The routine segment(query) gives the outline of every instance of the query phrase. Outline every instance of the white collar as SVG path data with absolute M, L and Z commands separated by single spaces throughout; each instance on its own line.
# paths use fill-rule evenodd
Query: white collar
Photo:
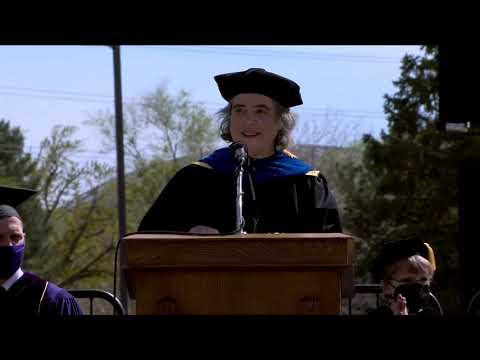
M 23 271 L 20 269 L 22 268 L 18 268 L 16 272 L 7 280 L 0 286 L 4 287 L 7 290 L 9 290 L 12 285 L 16 282 L 23 276 Z

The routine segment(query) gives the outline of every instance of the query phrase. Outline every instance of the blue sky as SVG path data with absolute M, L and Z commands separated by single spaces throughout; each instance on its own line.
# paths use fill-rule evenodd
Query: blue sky
M 225 104 L 218 91 L 212 76 L 221 73 L 245 70 L 250 67 L 261 67 L 292 79 L 300 85 L 304 105 L 295 108 L 300 120 L 317 122 L 321 126 L 328 126 L 332 121 L 347 125 L 354 125 L 359 133 L 369 132 L 376 136 L 387 126 L 383 111 L 383 94 L 395 92 L 392 82 L 400 75 L 400 60 L 406 54 L 421 54 L 420 46 L 196 46 L 121 46 L 123 96 L 125 100 L 145 95 L 164 83 L 173 94 L 182 89 L 190 92 L 193 100 L 203 103 L 209 113 L 213 113 Z M 105 46 L 0 46 L 0 117 L 23 129 L 26 136 L 27 150 L 35 151 L 56 124 L 73 125 L 79 128 L 78 137 L 84 140 L 87 152 L 79 156 L 78 160 L 105 158 L 98 153 L 101 146 L 96 130 L 85 125 L 84 121 L 99 110 L 113 109 L 113 69 L 112 50 Z

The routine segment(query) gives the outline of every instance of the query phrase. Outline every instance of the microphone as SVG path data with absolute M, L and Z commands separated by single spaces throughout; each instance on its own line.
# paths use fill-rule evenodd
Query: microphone
M 238 163 L 242 164 L 247 160 L 248 154 L 246 145 L 243 144 L 239 142 L 233 142 L 229 147 L 232 151 L 235 159 L 236 159 Z

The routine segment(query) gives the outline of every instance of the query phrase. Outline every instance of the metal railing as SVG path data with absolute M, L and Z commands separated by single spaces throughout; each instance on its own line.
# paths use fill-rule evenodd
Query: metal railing
M 480 291 L 478 291 L 472 298 L 469 303 L 467 310 L 467 314 L 471 315 L 475 315 L 480 314 Z
M 355 296 L 357 294 L 371 294 L 376 296 L 376 307 L 378 308 L 380 305 L 380 295 L 382 294 L 383 290 L 383 286 L 380 284 L 358 284 L 354 285 L 354 287 L 355 291 L 353 297 L 349 297 L 348 300 L 348 315 L 352 315 L 352 300 Z
M 90 315 L 93 315 L 93 305 L 94 299 L 101 299 L 107 301 L 113 308 L 115 315 L 125 315 L 126 313 L 122 304 L 119 299 L 115 297 L 109 292 L 97 289 L 72 289 L 67 291 L 77 299 L 90 299 Z M 377 308 L 380 306 L 380 296 L 383 291 L 383 286 L 380 284 L 354 284 L 355 291 L 354 296 L 348 298 L 348 315 L 352 315 L 352 299 L 358 294 L 368 294 L 375 295 L 376 299 L 375 303 Z M 469 314 L 480 309 L 480 291 L 472 298 L 467 311 Z M 432 300 L 438 307 L 441 315 L 443 313 L 441 306 L 436 297 L 431 293 Z
M 67 291 L 77 299 L 90 299 L 90 315 L 94 315 L 93 312 L 93 305 L 94 299 L 101 299 L 107 301 L 112 307 L 114 311 L 114 315 L 125 315 L 126 313 L 124 308 L 122 304 L 119 299 L 115 297 L 109 292 L 103 290 L 95 289 L 71 289 Z

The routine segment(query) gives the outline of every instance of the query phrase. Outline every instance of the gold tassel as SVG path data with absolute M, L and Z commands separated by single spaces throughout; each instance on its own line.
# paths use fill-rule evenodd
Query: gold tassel
M 432 265 L 433 266 L 433 270 L 436 270 L 436 264 L 435 259 L 434 252 L 432 248 L 428 243 L 424 243 L 424 244 L 427 248 L 428 252 L 428 259 Z

